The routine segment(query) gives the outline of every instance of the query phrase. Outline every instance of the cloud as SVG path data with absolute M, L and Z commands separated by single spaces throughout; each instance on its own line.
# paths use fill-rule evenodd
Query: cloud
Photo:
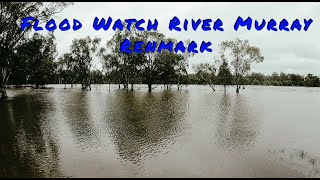
M 231 40 L 237 37 L 241 39 L 248 39 L 250 44 L 254 45 L 260 48 L 265 58 L 265 62 L 252 66 L 252 71 L 260 72 L 270 74 L 273 72 L 308 73 L 312 73 L 316 75 L 320 75 L 320 48 L 319 41 L 320 23 L 318 19 L 320 16 L 320 4 L 311 2 L 295 3 L 229 3 L 195 2 L 189 3 L 167 2 L 163 3 L 157 2 L 150 3 L 138 2 L 127 3 L 123 2 L 85 2 L 78 2 L 67 8 L 57 15 L 57 22 L 62 21 L 65 17 L 71 20 L 74 18 L 82 22 L 83 28 L 75 32 L 71 31 L 61 32 L 56 30 L 57 47 L 59 54 L 67 52 L 73 39 L 88 36 L 93 36 L 101 37 L 104 43 L 114 35 L 113 30 L 103 31 L 95 31 L 92 27 L 94 17 L 105 18 L 112 17 L 114 20 L 119 18 L 124 19 L 132 18 L 155 19 L 159 20 L 159 31 L 163 33 L 167 36 L 176 38 L 180 40 L 190 39 L 195 41 L 199 44 L 203 41 L 210 41 L 214 44 L 212 45 L 213 53 L 208 52 L 201 54 L 197 54 L 189 61 L 191 65 L 202 62 L 214 62 L 214 57 L 218 48 L 218 44 L 225 40 Z M 245 18 L 249 16 L 254 20 L 258 20 L 260 23 L 263 18 L 268 22 L 272 18 L 279 22 L 284 18 L 289 21 L 289 27 L 296 18 L 300 20 L 312 18 L 314 21 L 307 32 L 302 31 L 286 32 L 275 32 L 264 30 L 258 32 L 254 30 L 249 31 L 245 30 L 234 31 L 233 28 L 234 23 L 238 16 Z M 170 21 L 175 15 L 183 22 L 184 19 L 211 19 L 214 21 L 219 18 L 223 21 L 224 32 L 214 31 L 203 32 L 200 28 L 197 32 L 192 30 L 185 32 L 180 32 L 170 31 L 168 27 Z M 97 67 L 101 67 L 97 58 L 94 63 Z

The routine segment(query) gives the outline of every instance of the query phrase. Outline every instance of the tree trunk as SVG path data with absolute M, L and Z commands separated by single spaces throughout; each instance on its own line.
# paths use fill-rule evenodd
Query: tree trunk
M 129 87 L 129 83 L 128 76 L 129 75 L 125 74 L 125 83 L 124 84 L 127 91 L 128 91 Z
M 110 81 L 109 83 L 109 93 L 110 91 Z
M 224 83 L 224 92 L 226 92 L 226 85 Z
M 6 91 L 6 86 L 9 78 L 11 74 L 11 70 L 10 70 L 7 68 L 1 68 L 0 75 L 1 79 L 0 80 L 0 89 L 1 97 L 4 99 L 8 97 Z
M 236 93 L 239 93 L 240 87 L 240 86 L 239 83 L 240 85 L 240 80 L 239 79 L 241 78 L 237 77 L 236 80 Z M 237 76 L 237 75 L 236 74 L 236 76 Z
M 133 91 L 133 83 L 131 83 L 131 91 Z
M 148 86 L 148 92 L 151 92 L 152 90 L 152 85 L 149 81 Z
M 1 88 L 0 90 L 1 96 L 2 99 L 6 99 L 8 97 L 6 91 L 6 89 L 5 88 Z
M 122 89 L 126 89 L 128 92 L 128 84 L 126 83 L 123 84 L 124 88 Z
M 177 85 L 178 85 L 178 91 L 180 89 L 179 78 L 180 80 L 180 75 L 179 73 Z
M 209 81 L 208 80 L 209 84 L 209 86 L 214 90 L 212 91 L 216 91 L 214 87 L 214 83 L 213 85 L 210 78 Z
M 215 91 L 216 91 L 213 85 L 210 85 L 210 86 L 214 92 Z

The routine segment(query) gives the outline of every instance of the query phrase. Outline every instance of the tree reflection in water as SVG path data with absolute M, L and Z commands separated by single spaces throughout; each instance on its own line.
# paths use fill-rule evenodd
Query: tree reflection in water
M 93 120 L 90 115 L 91 115 L 90 108 L 89 110 L 90 104 L 90 92 L 85 92 L 77 91 L 72 93 L 68 93 L 66 97 L 68 101 L 64 101 L 65 115 L 66 116 L 65 120 L 69 130 L 72 136 L 73 142 L 77 147 L 79 149 L 93 149 L 101 144 L 96 141 L 99 136 L 97 130 L 94 126 Z
M 64 177 L 63 173 L 59 171 L 59 146 L 52 132 L 52 127 L 45 117 L 50 110 L 51 102 L 46 95 L 46 91 L 41 93 L 39 93 L 24 95 L 25 94 L 18 95 L 11 100 L 2 101 L 0 107 L 0 177 Z
M 119 91 L 110 102 L 112 102 L 112 104 L 106 113 L 109 116 L 106 122 L 111 131 L 110 133 L 117 148 L 117 150 L 121 158 L 127 162 L 132 162 L 134 166 L 142 167 L 145 159 L 152 157 L 156 157 L 158 153 L 170 150 L 169 146 L 174 144 L 177 141 L 181 141 L 183 138 L 182 133 L 185 133 L 186 124 L 184 124 L 184 118 L 187 110 L 188 94 L 183 92 L 173 92 L 167 89 L 167 91 L 147 93 L 147 94 L 139 92 L 127 92 Z
M 254 145 L 257 137 L 259 133 L 259 121 L 256 116 L 256 115 L 250 107 L 249 103 L 246 102 L 245 96 L 241 95 L 236 95 L 233 97 L 227 94 L 223 94 L 220 103 L 220 107 L 218 115 L 217 129 L 216 134 L 216 142 L 218 146 L 226 150 L 234 150 L 240 152 L 244 152 L 250 150 Z

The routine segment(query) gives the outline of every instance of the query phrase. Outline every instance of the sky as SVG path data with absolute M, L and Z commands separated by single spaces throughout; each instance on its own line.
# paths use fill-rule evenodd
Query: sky
M 250 45 L 259 47 L 264 57 L 264 62 L 252 65 L 251 72 L 260 72 L 266 74 L 272 74 L 272 72 L 296 73 L 304 75 L 310 73 L 320 76 L 320 3 L 309 2 L 301 3 L 287 3 L 265 2 L 254 3 L 246 2 L 218 2 L 152 2 L 148 3 L 144 2 L 76 2 L 73 6 L 69 6 L 54 17 L 57 24 L 67 17 L 72 23 L 72 19 L 77 19 L 82 23 L 83 27 L 77 31 L 64 31 L 57 30 L 55 34 L 57 42 L 57 48 L 59 55 L 69 51 L 71 43 L 73 39 L 88 36 L 101 38 L 104 45 L 111 38 L 114 33 L 113 29 L 96 31 L 92 26 L 95 17 L 108 19 L 109 15 L 113 20 L 120 19 L 124 20 L 134 18 L 139 19 L 152 20 L 157 19 L 159 23 L 158 31 L 165 34 L 167 37 L 171 37 L 181 40 L 191 39 L 200 45 L 202 41 L 211 41 L 213 52 L 207 52 L 195 54 L 195 56 L 189 59 L 190 68 L 193 64 L 209 62 L 207 63 L 214 63 L 214 57 L 217 56 L 218 46 L 222 41 L 233 40 L 237 38 L 249 40 Z M 303 29 L 304 25 L 304 19 L 313 19 L 313 22 L 307 31 L 268 31 L 264 29 L 260 31 L 253 29 L 249 31 L 245 28 L 240 28 L 237 32 L 233 28 L 234 24 L 239 16 L 245 19 L 249 17 L 260 22 L 264 19 L 268 22 L 271 19 L 276 20 L 277 24 L 283 19 L 287 19 L 290 27 L 295 19 L 299 19 Z M 191 30 L 178 32 L 169 30 L 169 22 L 176 15 L 182 22 L 186 19 L 211 19 L 215 22 L 219 17 L 223 22 L 224 31 L 202 31 L 202 29 L 195 31 Z M 99 59 L 95 59 L 92 66 L 101 70 L 101 64 Z M 141 26 L 146 27 L 146 24 Z

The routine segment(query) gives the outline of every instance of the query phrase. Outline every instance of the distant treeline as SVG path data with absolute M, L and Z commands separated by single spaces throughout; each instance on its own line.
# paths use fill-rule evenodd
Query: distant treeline
M 320 87 L 320 80 L 318 76 L 315 76 L 309 73 L 305 76 L 297 74 L 276 73 L 275 71 L 272 75 L 266 75 L 259 73 L 252 72 L 251 74 L 245 76 L 243 79 L 242 85 L 252 85 L 275 86 L 295 86 L 316 87 Z M 91 84 L 118 84 L 111 75 L 106 75 L 100 70 L 91 70 Z M 190 74 L 184 75 L 180 77 L 180 85 L 191 85 L 189 84 L 205 85 L 209 84 L 205 78 L 204 79 L 202 75 L 193 73 L 194 74 Z M 72 84 L 81 84 L 81 82 L 64 80 L 65 79 L 69 79 L 58 73 L 48 79 L 47 84 L 65 84 L 69 86 Z M 27 84 L 35 84 L 31 79 L 27 80 L 26 78 L 17 77 L 13 76 L 10 81 L 9 85 L 13 85 L 17 87 L 20 87 Z M 214 79 L 213 84 L 216 85 L 225 85 L 221 78 L 217 74 Z M 169 86 L 178 84 L 178 80 L 175 76 L 171 80 L 171 84 L 164 84 Z M 232 74 L 229 81 L 226 85 L 234 85 L 234 78 Z M 146 84 L 146 81 L 134 81 L 133 84 Z M 163 83 L 160 79 L 153 84 L 161 84 Z
M 316 87 L 320 87 L 320 82 L 319 77 L 315 76 L 311 74 L 310 73 L 305 76 L 297 74 L 276 73 L 276 72 L 272 73 L 272 75 L 265 75 L 261 73 L 257 73 L 253 72 L 251 74 L 244 76 L 242 84 L 245 85 L 255 85 L 276 86 L 297 86 Z M 191 74 L 189 75 L 188 76 L 189 80 L 188 81 L 189 84 L 206 84 L 205 81 L 201 80 L 201 78 L 197 77 L 197 74 Z M 223 82 L 222 82 L 218 80 L 216 84 L 223 85 Z M 234 77 L 232 77 L 230 81 L 234 81 Z

